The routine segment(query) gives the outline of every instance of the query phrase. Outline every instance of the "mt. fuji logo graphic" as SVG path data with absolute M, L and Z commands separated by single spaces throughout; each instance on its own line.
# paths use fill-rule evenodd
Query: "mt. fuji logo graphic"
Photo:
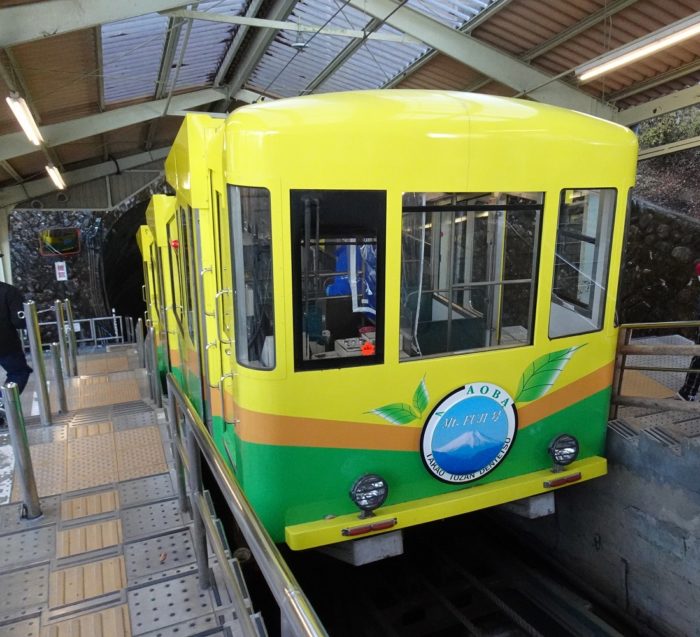
M 478 479 L 496 467 L 503 459 L 513 443 L 516 426 L 516 416 L 512 398 L 501 387 L 488 383 L 472 383 L 447 396 L 434 410 L 424 428 L 421 443 L 422 456 L 427 469 L 439 480 L 454 483 L 462 483 Z

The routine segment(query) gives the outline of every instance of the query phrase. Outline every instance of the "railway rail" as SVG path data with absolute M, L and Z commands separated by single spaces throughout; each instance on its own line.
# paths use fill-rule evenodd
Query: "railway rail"
M 287 559 L 330 635 L 361 637 L 447 637 L 467 635 L 477 637 L 514 637 L 524 635 L 535 637 L 626 637 L 652 634 L 641 631 L 625 620 L 610 616 L 598 603 L 574 587 L 531 551 L 494 529 L 494 516 L 475 514 L 471 520 L 445 521 L 406 534 L 406 551 L 403 556 L 360 567 L 352 567 L 321 554 L 289 554 Z M 331 594 L 327 582 L 333 582 Z

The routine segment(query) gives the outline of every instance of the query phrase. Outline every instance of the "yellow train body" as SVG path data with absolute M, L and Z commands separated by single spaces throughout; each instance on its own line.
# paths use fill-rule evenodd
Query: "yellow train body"
M 166 177 L 175 190 L 176 249 L 162 231 L 175 281 L 170 350 L 178 350 L 184 387 L 212 430 L 216 442 L 272 536 L 298 550 L 430 521 L 528 496 L 605 474 L 604 443 L 617 334 L 614 318 L 628 195 L 635 178 L 636 138 L 629 130 L 589 116 L 522 100 L 437 91 L 374 91 L 304 97 L 245 107 L 224 119 L 189 114 L 166 162 Z M 379 476 L 388 487 L 388 498 L 368 524 L 347 494 L 360 477 Z M 548 447 L 554 438 L 568 434 L 576 439 L 580 456 L 559 474 L 552 474 Z

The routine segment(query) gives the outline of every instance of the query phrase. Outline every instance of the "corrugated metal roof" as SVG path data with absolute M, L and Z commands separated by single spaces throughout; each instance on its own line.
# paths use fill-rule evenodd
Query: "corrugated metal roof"
M 130 100 L 154 95 L 167 32 L 168 18 L 157 14 L 151 14 L 137 18 L 102 25 L 101 33 L 104 97 L 105 104 Z
M 578 84 L 572 71 L 575 67 L 617 47 L 700 11 L 700 0 L 417 0 L 396 3 L 397 12 L 409 8 L 450 29 L 462 29 L 477 43 L 486 44 L 544 72 L 622 110 L 700 84 L 700 41 L 699 37 L 624 67 L 587 84 Z M 26 94 L 42 125 L 67 122 L 97 113 L 149 101 L 173 91 L 179 93 L 212 86 L 227 51 L 239 27 L 229 23 L 169 18 L 165 15 L 152 14 L 50 37 L 44 30 L 38 39 L 0 50 L 0 93 L 5 94 L 15 85 Z M 392 86 L 465 90 L 513 96 L 517 89 L 500 84 L 479 71 L 422 44 L 287 31 L 278 31 L 246 82 L 249 88 L 274 96 Z M 54 149 L 66 169 L 103 161 L 105 156 L 120 157 L 169 144 L 177 128 L 178 118 L 159 118 L 64 144 Z M 289 19 L 292 23 L 376 32 L 382 36 L 399 34 L 394 28 L 347 4 L 347 0 L 297 0 Z M 253 0 L 208 0 L 183 6 L 216 14 L 268 18 L 278 3 L 268 0 L 252 5 Z M 44 177 L 45 153 L 26 148 L 23 156 L 12 157 L 0 166 L 0 187 L 17 180 Z M 20 127 L 0 100 L 0 135 L 16 134 Z M 249 54 L 258 29 L 252 26 L 232 64 L 234 72 Z M 170 72 L 159 92 L 156 84 L 165 59 Z M 33 4 L 33 0 L 0 0 L 0 11 L 13 4 Z M 172 23 L 183 25 L 168 38 L 168 27 Z M 83 2 L 80 7 L 88 17 L 93 3 Z M 133 6 L 136 12 L 140 3 L 114 2 L 120 6 Z M 165 44 L 169 43 L 172 56 L 165 56 Z M 43 15 L 37 1 L 37 21 Z
M 186 25 L 182 29 L 174 59 L 174 66 L 179 63 L 183 44 L 189 28 L 189 35 L 182 65 L 179 70 L 173 68 L 172 72 L 177 74 L 176 89 L 199 87 L 210 85 L 222 59 L 238 27 L 230 24 L 197 20 L 191 22 L 191 29 Z M 244 13 L 247 2 L 243 0 L 217 0 L 208 2 L 202 2 L 196 7 L 196 11 L 238 16 Z
M 283 30 L 278 34 L 249 79 L 248 86 L 264 93 L 282 96 L 290 96 L 305 93 L 308 85 L 340 54 L 349 42 L 348 38 Z M 379 88 L 401 73 L 412 63 L 430 50 L 427 45 L 365 39 L 359 49 L 328 79 L 317 88 L 317 92 Z M 361 30 L 367 29 L 371 21 L 368 16 L 354 8 L 333 0 L 305 0 L 298 3 L 289 19 L 298 24 Z M 436 0 L 408 0 L 407 6 L 453 28 L 459 28 L 485 8 L 492 4 L 494 0 L 454 0 L 447 2 Z M 376 33 L 401 35 L 396 29 L 383 24 Z M 305 43 L 304 48 L 295 48 L 295 44 Z
M 169 18 L 158 14 L 143 16 L 102 26 L 102 46 L 104 81 L 104 97 L 107 104 L 155 95 L 159 72 L 168 30 Z M 176 78 L 176 89 L 208 86 L 216 72 L 220 62 L 237 27 L 228 24 L 199 20 L 191 21 L 187 20 L 177 35 L 178 41 L 165 92 L 171 89 Z M 229 15 L 242 15 L 246 5 L 245 0 L 212 0 L 198 4 L 197 11 Z M 178 69 L 184 45 L 186 52 Z

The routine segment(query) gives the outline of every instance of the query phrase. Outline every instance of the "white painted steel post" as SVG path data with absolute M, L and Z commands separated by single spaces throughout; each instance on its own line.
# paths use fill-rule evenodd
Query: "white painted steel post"
M 135 341 L 134 332 L 134 326 L 133 317 L 127 315 L 126 319 L 126 323 L 127 337 L 129 343 L 133 343 Z
M 59 347 L 58 343 L 52 343 L 50 347 L 52 356 L 53 364 L 54 381 L 59 402 L 59 413 L 63 414 L 69 412 L 68 411 L 64 380 L 62 374 Z
M 64 304 L 66 312 L 66 318 L 68 326 L 67 330 L 69 335 L 69 344 L 72 373 L 73 376 L 78 376 L 77 355 L 77 342 L 75 334 L 74 318 L 72 309 L 72 305 L 69 299 L 65 299 Z
M 160 376 L 158 367 L 158 363 L 155 334 L 155 330 L 152 326 L 148 328 L 149 343 L 148 354 L 151 360 L 152 395 L 154 401 L 159 408 L 162 407 L 162 396 Z
M 143 322 L 141 318 L 138 318 L 136 325 L 136 336 L 137 350 L 139 362 L 139 367 L 145 367 L 144 337 L 143 326 Z
M 178 500 L 180 511 L 184 513 L 189 511 L 189 502 L 187 496 L 187 489 L 183 462 L 179 450 L 183 446 L 182 441 L 180 427 L 180 417 L 175 397 L 173 392 L 169 392 L 167 398 L 167 407 L 168 421 L 170 430 L 172 450 L 175 463 L 175 468 L 177 484 Z
M 58 336 L 64 372 L 66 376 L 71 377 L 71 372 L 66 340 L 64 315 L 62 302 L 56 299 L 55 304 L 55 308 Z
M 22 517 L 30 520 L 37 518 L 42 515 L 34 473 L 24 419 L 22 411 L 19 393 L 17 384 L 11 382 L 3 385 L 3 394 L 6 414 L 16 466 L 16 471 L 19 481 L 22 495 L 23 509 Z
M 36 307 L 34 300 L 24 303 L 24 310 L 27 334 L 29 342 L 33 369 L 37 379 L 37 391 L 40 415 L 40 420 L 43 425 L 52 425 L 51 409 L 48 391 L 42 346 Z
M 114 339 L 115 343 L 119 342 L 119 327 L 117 318 L 115 310 L 115 308 L 111 309 L 112 316 L 114 335 Z
M 185 416 L 185 423 L 187 450 L 189 469 L 190 505 L 193 525 L 192 529 L 193 541 L 199 577 L 199 585 L 202 590 L 208 589 L 211 585 L 208 561 L 208 556 L 206 530 L 201 511 L 198 505 L 198 498 L 202 493 L 201 457 L 199 448 L 191 425 L 188 421 L 187 413 Z

